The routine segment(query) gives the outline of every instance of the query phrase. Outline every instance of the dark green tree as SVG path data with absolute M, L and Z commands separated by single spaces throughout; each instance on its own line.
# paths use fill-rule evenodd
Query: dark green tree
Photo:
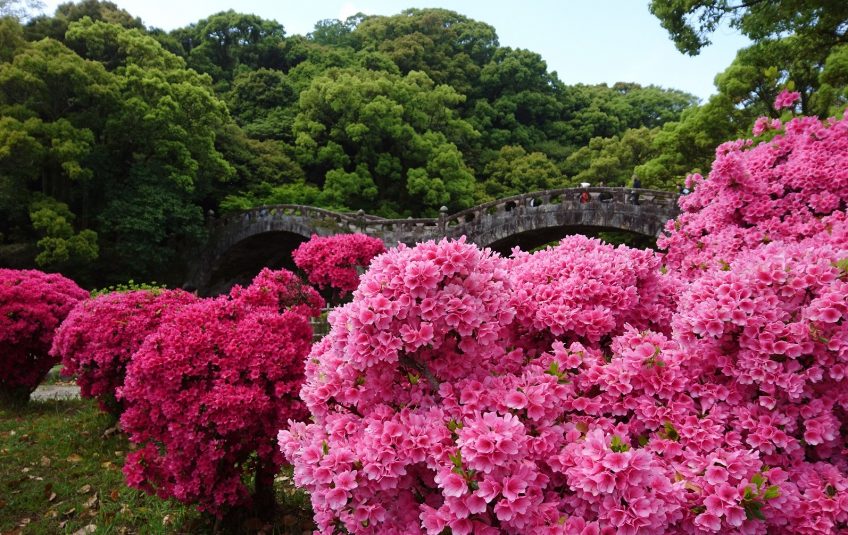
M 230 11 L 220 12 L 182 29 L 175 30 L 172 34 L 180 43 L 187 56 L 188 65 L 199 72 L 208 73 L 216 81 L 230 82 L 241 67 L 250 70 L 262 68 L 279 69 L 285 67 L 283 45 L 285 38 L 285 33 L 283 25 L 273 20 L 267 20 L 257 16 Z

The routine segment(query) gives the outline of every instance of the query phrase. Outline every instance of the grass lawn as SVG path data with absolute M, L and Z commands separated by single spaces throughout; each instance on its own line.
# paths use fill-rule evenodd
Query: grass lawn
M 103 433 L 113 424 L 110 417 L 100 412 L 92 400 L 35 401 L 22 408 L 0 408 L 0 534 L 107 533 L 111 534 L 208 533 L 213 531 L 213 521 L 190 506 L 160 499 L 126 487 L 121 470 L 125 453 L 131 448 L 122 432 Z M 308 496 L 292 487 L 289 470 L 277 478 L 279 514 L 274 526 L 245 523 L 237 532 L 292 533 L 310 532 L 313 528 Z

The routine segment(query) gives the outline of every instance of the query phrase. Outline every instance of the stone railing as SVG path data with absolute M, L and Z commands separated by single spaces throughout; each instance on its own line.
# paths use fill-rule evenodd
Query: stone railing
M 230 214 L 213 220 L 213 227 L 220 229 L 236 225 L 248 225 L 253 221 L 270 217 L 299 217 L 315 221 L 330 222 L 341 230 L 371 234 L 413 232 L 424 229 L 443 232 L 448 229 L 473 221 L 481 216 L 552 205 L 563 205 L 572 209 L 590 203 L 632 204 L 676 213 L 678 195 L 667 191 L 629 188 L 590 187 L 586 188 L 566 188 L 528 193 L 492 201 L 449 215 L 445 207 L 438 218 L 387 219 L 360 211 L 356 213 L 343 213 L 305 205 L 272 205 L 256 207 L 240 213 Z M 584 192 L 588 193 L 588 201 L 582 198 Z

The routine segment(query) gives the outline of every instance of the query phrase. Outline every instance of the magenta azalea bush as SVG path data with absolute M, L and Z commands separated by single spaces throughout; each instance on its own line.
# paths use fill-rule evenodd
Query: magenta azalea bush
M 342 234 L 326 237 L 312 236 L 310 240 L 303 243 L 293 252 L 293 258 L 296 265 L 307 274 L 308 281 L 322 289 L 331 288 L 337 290 L 342 297 L 356 289 L 359 281 L 359 271 L 368 267 L 374 257 L 386 251 L 384 244 L 380 239 L 360 234 Z
M 118 390 L 118 396 L 126 405 L 120 425 L 141 448 L 127 456 L 124 472 L 129 485 L 164 497 L 197 504 L 199 509 L 223 517 L 232 507 L 254 505 L 260 515 L 273 508 L 273 478 L 283 461 L 276 439 L 277 430 L 290 419 L 303 419 L 307 414 L 297 395 L 303 381 L 304 361 L 312 342 L 312 330 L 305 311 L 320 309 L 323 303 L 315 291 L 308 287 L 295 288 L 292 274 L 265 271 L 248 287 L 235 289 L 232 296 L 200 300 L 182 307 L 147 338 L 129 362 L 124 386 Z M 245 477 L 254 476 L 254 492 L 246 488 Z
M 57 274 L 49 274 L 34 270 L 0 269 L 0 395 L 24 400 L 36 388 L 57 360 L 49 354 L 55 331 L 76 304 L 90 295 L 69 279 Z
M 266 307 L 281 313 L 288 310 L 309 317 L 319 316 L 326 301 L 311 287 L 305 284 L 293 273 L 285 269 L 275 270 L 264 268 L 247 287 L 235 286 L 230 290 L 230 297 L 243 306 L 256 307 Z
M 64 375 L 70 376 L 75 375 L 83 398 L 97 398 L 102 409 L 119 416 L 123 406 L 115 398 L 116 389 L 123 385 L 127 365 L 146 337 L 177 312 L 180 308 L 198 300 L 194 295 L 180 290 L 136 290 L 136 291 L 108 293 L 82 302 L 73 309 L 56 333 L 50 354 L 62 360 Z
M 376 258 L 348 304 L 330 313 L 331 332 L 310 353 L 301 395 L 314 421 L 292 423 L 278 435 L 282 451 L 295 468 L 295 482 L 310 492 L 317 525 L 322 532 L 464 534 L 838 533 L 848 531 L 848 372 L 848 219 L 848 117 L 823 121 L 804 117 L 788 121 L 768 143 L 734 142 L 720 146 L 710 179 L 696 178 L 696 192 L 680 201 L 684 213 L 668 227 L 666 255 L 611 246 L 585 238 L 568 238 L 556 247 L 507 259 L 459 240 L 400 247 Z

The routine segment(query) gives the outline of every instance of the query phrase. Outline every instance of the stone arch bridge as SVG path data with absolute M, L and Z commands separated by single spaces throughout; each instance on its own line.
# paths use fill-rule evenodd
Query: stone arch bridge
M 265 206 L 211 220 L 210 238 L 195 264 L 187 285 L 205 294 L 216 293 L 234 282 L 245 282 L 263 266 L 291 267 L 290 252 L 313 234 L 324 235 L 359 232 L 381 238 L 389 247 L 401 242 L 408 244 L 441 237 L 458 238 L 464 234 L 470 242 L 506 253 L 516 244 L 527 250 L 575 233 L 591 234 L 605 230 L 620 230 L 651 237 L 658 237 L 666 222 L 678 214 L 676 194 L 664 191 L 623 188 L 567 188 L 535 192 L 496 200 L 453 214 L 447 214 L 445 207 L 438 218 L 387 219 L 362 213 L 340 213 L 310 206 L 294 205 Z M 588 191 L 589 200 L 581 196 Z

